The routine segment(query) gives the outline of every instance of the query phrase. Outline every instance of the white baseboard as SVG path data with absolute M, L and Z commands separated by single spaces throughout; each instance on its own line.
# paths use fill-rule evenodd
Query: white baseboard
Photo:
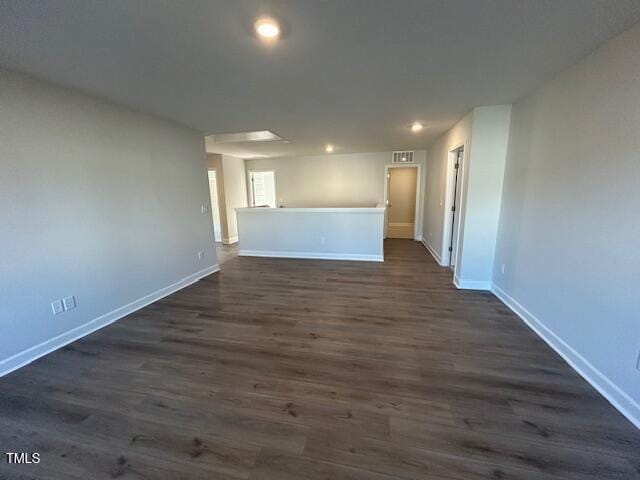
M 224 238 L 223 237 L 222 243 L 228 245 L 233 244 L 238 242 L 239 238 L 238 236 L 232 236 L 234 237 Z
M 453 282 L 455 286 L 459 289 L 470 290 L 481 290 L 490 291 L 492 286 L 492 282 L 488 281 L 463 280 L 458 277 L 459 276 L 454 276 Z
M 348 253 L 344 254 L 338 253 L 295 252 L 268 251 L 254 250 L 239 250 L 238 255 L 241 256 L 267 257 L 284 258 L 311 259 L 342 260 L 365 261 L 369 261 L 384 262 L 384 255 L 375 255 L 353 254 Z
M 422 239 L 422 235 L 418 235 L 414 237 L 414 239 L 415 241 L 422 242 L 423 238 Z
M 635 426 L 640 429 L 640 404 L 633 399 L 594 366 L 585 358 L 545 325 L 523 306 L 507 293 L 494 283 L 491 290 L 499 299 L 517 315 L 541 338 L 554 350 L 577 372 L 601 394 Z
M 219 271 L 219 265 L 216 264 L 186 277 L 170 285 L 123 306 L 39 344 L 0 361 L 0 377 L 5 375 L 26 365 L 45 355 L 110 324 L 166 296 L 194 283 L 204 277 Z
M 447 266 L 445 265 L 444 265 L 441 258 L 430 245 L 426 240 L 422 238 L 421 242 L 424 246 L 429 252 L 440 266 Z

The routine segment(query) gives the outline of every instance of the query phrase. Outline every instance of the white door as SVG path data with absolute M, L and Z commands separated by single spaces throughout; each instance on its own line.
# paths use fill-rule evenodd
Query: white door
M 253 172 L 250 172 L 251 206 L 256 207 L 267 207 L 276 208 L 275 175 L 274 171 L 257 171 Z
M 221 229 L 218 201 L 216 170 L 209 170 L 208 174 L 209 178 L 210 195 L 211 203 L 211 211 L 214 228 L 214 237 L 216 242 L 221 242 Z

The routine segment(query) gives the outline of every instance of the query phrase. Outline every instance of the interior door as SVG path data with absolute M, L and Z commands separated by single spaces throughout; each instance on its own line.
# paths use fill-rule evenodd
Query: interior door
M 217 179 L 215 170 L 209 170 L 208 174 L 209 180 L 212 219 L 214 228 L 214 238 L 216 242 L 221 242 L 221 227 L 219 211 L 219 207 L 217 185 Z

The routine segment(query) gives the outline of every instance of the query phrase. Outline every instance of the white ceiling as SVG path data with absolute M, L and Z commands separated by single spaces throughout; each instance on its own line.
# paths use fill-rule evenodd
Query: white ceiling
M 297 0 L 293 1 L 209 0 L 41 0 L 1 0 L 0 5 L 0 65 L 27 72 L 187 125 L 208 134 L 268 129 L 291 141 L 232 145 L 211 150 L 245 157 L 318 154 L 328 141 L 336 145 L 336 153 L 423 148 L 474 106 L 512 102 L 640 19 L 640 0 Z M 277 44 L 268 48 L 251 35 L 251 22 L 264 12 L 277 17 L 285 23 L 285 37 Z M 413 120 L 422 120 L 428 128 L 416 136 L 407 130 Z

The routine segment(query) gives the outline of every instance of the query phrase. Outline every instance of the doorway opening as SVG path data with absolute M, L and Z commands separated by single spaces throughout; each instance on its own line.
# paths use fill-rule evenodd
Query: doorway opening
M 222 241 L 221 226 L 217 181 L 217 177 L 216 170 L 208 170 L 209 189 L 210 193 L 211 209 L 212 218 L 214 230 L 214 240 L 218 243 Z
M 448 214 L 444 229 L 445 265 L 454 270 L 457 262 L 458 252 L 459 229 L 461 213 L 460 211 L 462 186 L 464 151 L 464 146 L 460 146 L 449 152 L 447 168 L 447 186 L 446 211 Z
M 251 207 L 265 207 L 276 208 L 275 171 L 249 171 L 250 195 L 249 201 Z
M 418 183 L 420 177 L 418 164 L 410 166 L 386 166 L 386 238 L 393 238 L 416 239 L 418 196 L 419 192 Z

